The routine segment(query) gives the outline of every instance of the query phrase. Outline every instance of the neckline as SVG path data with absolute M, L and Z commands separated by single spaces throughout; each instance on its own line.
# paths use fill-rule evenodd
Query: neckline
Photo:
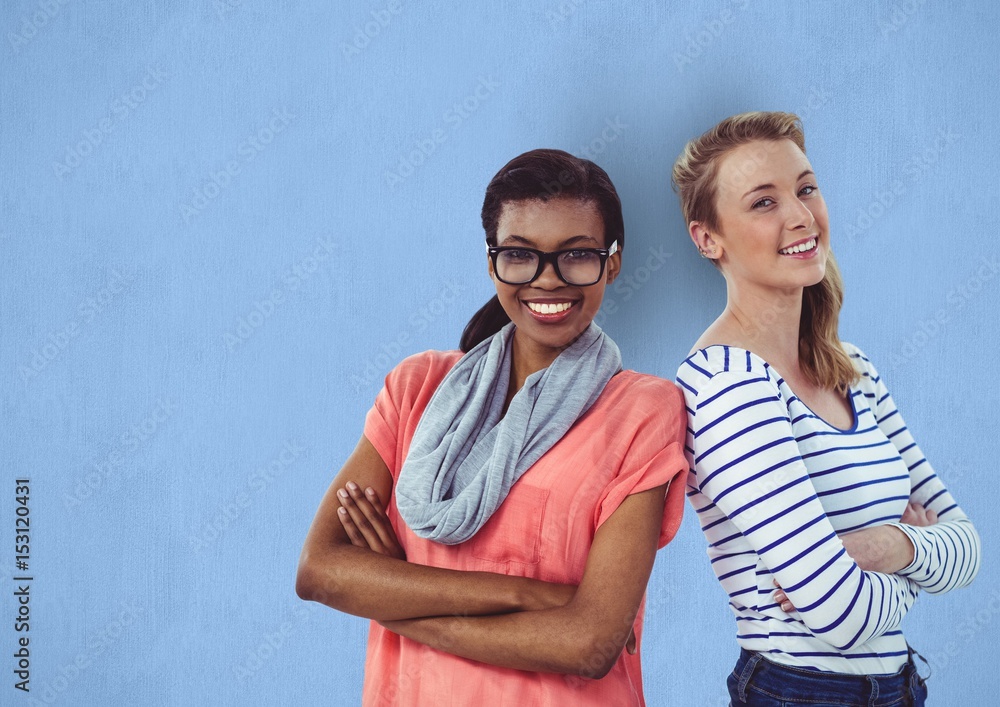
M 841 428 L 833 424 L 818 414 L 799 396 L 795 392 L 776 368 L 761 357 L 753 352 L 737 346 L 722 344 L 711 344 L 692 353 L 688 358 L 690 359 L 698 353 L 703 353 L 710 348 L 720 347 L 746 353 L 760 361 L 769 369 L 774 372 L 792 395 L 813 417 L 838 433 L 845 434 L 856 433 L 859 423 L 859 415 L 855 403 L 855 393 L 853 385 L 849 386 L 846 394 L 847 402 L 850 408 L 853 422 L 849 428 Z

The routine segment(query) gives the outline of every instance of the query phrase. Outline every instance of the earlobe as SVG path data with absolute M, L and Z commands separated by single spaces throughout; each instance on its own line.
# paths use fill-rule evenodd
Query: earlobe
M 620 273 L 621 265 L 620 254 L 615 254 L 608 260 L 607 267 L 607 280 L 606 284 L 611 285 Z
M 692 240 L 702 257 L 710 259 L 717 259 L 721 257 L 722 249 L 709 230 L 703 223 L 696 221 L 692 221 L 689 225 L 689 234 Z

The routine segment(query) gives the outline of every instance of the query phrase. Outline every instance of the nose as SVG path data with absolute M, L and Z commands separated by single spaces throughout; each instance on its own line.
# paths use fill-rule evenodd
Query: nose
M 550 259 L 544 263 L 542 271 L 536 280 L 530 284 L 541 289 L 557 289 L 565 285 L 555 271 L 555 263 Z
M 795 198 L 790 201 L 789 212 L 786 218 L 787 227 L 791 230 L 806 229 L 810 228 L 814 224 L 815 220 L 812 212 L 802 200 Z

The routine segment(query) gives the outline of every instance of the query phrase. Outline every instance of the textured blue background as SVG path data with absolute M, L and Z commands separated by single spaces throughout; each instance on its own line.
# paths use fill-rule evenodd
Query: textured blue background
M 115 4 L 68 0 L 11 0 L 0 9 L 0 254 L 0 381 L 2 397 L 0 534 L 3 618 L 0 645 L 0 702 L 7 704 L 278 705 L 356 704 L 360 696 L 367 622 L 297 600 L 292 589 L 299 548 L 320 496 L 361 433 L 363 418 L 389 368 L 407 353 L 454 346 L 466 319 L 490 294 L 478 215 L 485 184 L 506 159 L 532 147 L 555 147 L 591 157 L 609 171 L 623 198 L 628 236 L 623 279 L 610 290 L 600 321 L 621 345 L 628 367 L 669 377 L 724 301 L 723 281 L 689 244 L 667 179 L 683 142 L 728 115 L 752 109 L 796 110 L 804 119 L 810 156 L 824 188 L 848 293 L 841 330 L 879 365 L 920 444 L 982 533 L 988 559 L 998 539 L 996 504 L 1000 256 L 996 242 L 999 6 L 988 0 L 835 4 L 712 0 L 695 4 L 577 0 L 475 4 L 216 0 Z M 659 555 L 651 585 L 644 659 L 650 705 L 725 705 L 723 679 L 736 657 L 733 622 L 705 558 L 703 537 L 689 514 L 677 539 Z M 922 598 L 905 622 L 909 640 L 933 662 L 933 705 L 993 705 L 992 655 L 1000 610 L 997 570 L 989 558 L 974 586 L 952 596 Z M 13 480 L 24 474 L 32 478 L 32 693 L 13 690 Z

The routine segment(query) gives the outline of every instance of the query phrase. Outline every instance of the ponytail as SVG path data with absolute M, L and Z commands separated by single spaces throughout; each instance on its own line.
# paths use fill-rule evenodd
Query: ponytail
M 843 282 L 835 259 L 831 250 L 828 254 L 824 279 L 819 283 L 804 288 L 800 323 L 799 346 L 800 364 L 806 377 L 813 383 L 821 387 L 835 390 L 841 394 L 847 394 L 850 388 L 860 377 L 851 360 L 841 344 L 838 335 L 838 321 L 843 299 Z
M 463 332 L 460 343 L 460 348 L 463 353 L 467 353 L 478 344 L 500 331 L 505 325 L 511 321 L 499 301 L 498 296 L 494 295 L 486 304 L 475 313 L 467 324 Z

